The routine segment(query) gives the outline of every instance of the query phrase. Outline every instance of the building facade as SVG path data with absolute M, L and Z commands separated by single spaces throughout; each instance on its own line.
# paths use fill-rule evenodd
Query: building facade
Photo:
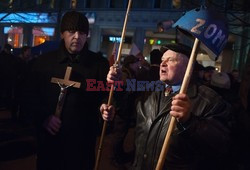
M 14 48 L 19 48 L 25 45 L 36 46 L 46 41 L 60 41 L 60 33 L 59 29 L 61 16 L 67 11 L 73 9 L 83 12 L 88 18 L 90 23 L 89 42 L 90 49 L 97 52 L 100 51 L 107 57 L 111 56 L 112 50 L 115 42 L 119 43 L 120 41 L 128 0 L 36 0 L 4 0 L 0 2 L 0 38 L 0 47 L 9 42 Z M 135 44 L 145 57 L 148 57 L 151 50 L 160 47 L 165 44 L 179 41 L 175 29 L 171 28 L 171 24 L 180 18 L 184 12 L 203 5 L 208 7 L 215 8 L 226 14 L 229 21 L 230 34 L 228 44 L 217 62 L 211 61 L 206 54 L 200 53 L 198 58 L 204 66 L 211 65 L 215 66 L 222 71 L 230 71 L 234 68 L 239 69 L 248 62 L 247 58 L 249 47 L 249 35 L 248 27 L 249 15 L 247 9 L 244 9 L 243 0 L 233 1 L 235 0 L 224 0 L 219 2 L 214 0 L 149 0 L 133 0 L 131 10 L 129 13 L 122 54 L 125 55 L 129 54 L 133 44 Z M 164 24 L 166 29 L 161 31 L 160 26 Z

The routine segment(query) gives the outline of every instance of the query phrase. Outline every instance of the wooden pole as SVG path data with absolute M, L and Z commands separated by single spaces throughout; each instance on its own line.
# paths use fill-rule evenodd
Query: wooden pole
M 119 48 L 117 56 L 117 58 L 114 65 L 115 67 L 119 64 L 121 56 L 122 47 L 123 43 L 123 40 L 125 36 L 127 22 L 128 16 L 132 2 L 132 0 L 129 0 L 127 9 L 124 22 L 121 38 L 120 45 L 119 43 Z M 101 158 L 102 149 L 104 137 L 106 132 L 107 125 L 107 121 L 104 121 L 101 135 L 98 149 L 97 154 L 95 165 L 95 166 L 94 170 L 98 170 Z M 111 87 L 109 95 L 108 104 L 106 105 L 110 106 L 111 105 L 114 89 L 114 84 L 112 84 Z
M 197 48 L 199 45 L 200 41 L 196 38 L 194 43 L 192 51 L 188 64 L 184 77 L 182 85 L 179 93 L 186 93 L 189 83 L 191 78 L 194 65 L 194 64 L 196 60 L 197 54 Z M 171 117 L 171 119 L 167 133 L 165 137 L 161 152 L 157 163 L 156 170 L 162 170 L 166 157 L 168 149 L 169 149 L 170 136 L 175 127 L 176 123 L 176 119 L 173 117 Z

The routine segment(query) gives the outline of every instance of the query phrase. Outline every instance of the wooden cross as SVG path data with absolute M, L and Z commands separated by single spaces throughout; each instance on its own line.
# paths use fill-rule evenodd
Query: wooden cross
M 67 66 L 66 72 L 64 78 L 65 79 L 63 79 L 52 77 L 51 80 L 52 83 L 57 83 L 60 87 L 61 88 L 57 104 L 56 108 L 55 115 L 60 118 L 60 117 L 62 110 L 63 106 L 67 91 L 67 88 L 71 87 L 80 88 L 81 83 L 69 80 L 71 75 L 72 67 Z

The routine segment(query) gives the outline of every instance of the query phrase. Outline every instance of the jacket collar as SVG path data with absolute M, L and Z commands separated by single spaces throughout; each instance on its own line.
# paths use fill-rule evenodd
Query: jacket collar
M 175 85 L 171 86 L 171 87 L 173 91 L 173 93 L 174 93 L 180 90 L 181 86 L 182 85 Z M 165 87 L 168 87 L 170 85 L 166 84 L 165 83 Z
M 172 97 L 179 93 L 179 90 L 175 92 L 170 95 L 167 102 L 166 103 L 168 104 L 164 106 L 166 107 L 161 108 L 163 109 L 158 110 L 159 113 L 158 114 L 156 117 L 156 119 L 158 119 L 163 116 L 163 113 L 167 113 L 169 112 L 171 107 L 167 106 L 167 105 L 170 105 L 172 100 Z M 195 84 L 191 82 L 189 85 L 187 92 L 187 96 L 188 95 L 190 99 L 195 98 L 197 95 L 198 90 L 198 86 Z M 162 99 L 161 95 L 165 95 L 164 94 L 163 90 L 162 92 L 157 92 L 155 93 L 156 97 L 157 98 L 159 99 L 157 100 L 162 100 Z
M 83 48 L 80 52 L 81 53 L 73 55 L 69 53 L 65 47 L 65 45 L 64 40 L 61 40 L 59 48 L 58 62 L 61 63 L 78 63 L 82 61 L 85 55 L 84 55 L 87 51 L 88 46 L 86 43 Z
M 188 87 L 187 94 L 189 97 L 190 98 L 194 98 L 197 94 L 197 87 L 198 89 L 197 85 L 192 82 L 191 81 Z M 178 94 L 181 88 L 181 85 L 174 85 L 176 86 L 171 86 L 173 90 L 173 93 L 176 93 L 177 92 Z M 166 87 L 169 85 L 165 84 L 165 88 Z

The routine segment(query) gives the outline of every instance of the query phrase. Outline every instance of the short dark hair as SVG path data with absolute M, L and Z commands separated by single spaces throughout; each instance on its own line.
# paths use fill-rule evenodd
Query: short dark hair
M 215 69 L 216 68 L 212 66 L 209 66 L 205 67 L 204 71 L 207 72 L 214 71 Z
M 159 49 L 155 49 L 151 51 L 150 54 L 150 63 L 153 64 L 160 64 L 161 62 L 161 58 L 163 54 Z
M 129 65 L 130 64 L 134 63 L 140 60 L 138 59 L 140 58 L 138 58 L 133 55 L 129 55 L 125 57 L 123 62 L 123 66 L 127 68 Z
M 24 52 L 32 48 L 29 46 L 23 46 L 21 50 L 21 54 L 24 54 Z
M 5 49 L 9 51 L 13 48 L 12 47 L 10 44 L 5 44 L 4 46 L 4 50 Z

